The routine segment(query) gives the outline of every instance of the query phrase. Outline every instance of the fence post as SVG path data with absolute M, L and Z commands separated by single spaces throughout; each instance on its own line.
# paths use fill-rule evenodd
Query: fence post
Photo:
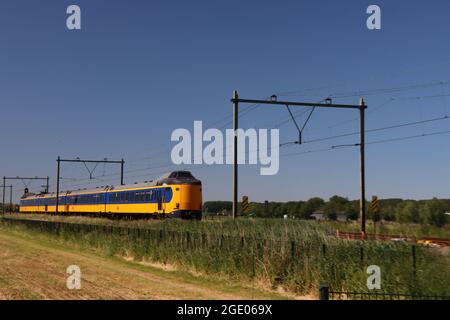
M 296 245 L 295 241 L 291 241 L 291 257 L 293 261 L 295 258 L 295 253 L 296 249 L 295 245 Z
M 415 277 L 416 273 L 416 245 L 412 245 L 412 262 L 413 274 Z
M 159 231 L 158 243 L 161 243 L 162 241 L 163 236 L 163 232 L 161 228 Z
M 201 238 L 202 236 L 202 246 L 205 246 L 203 247 L 207 246 L 207 241 L 206 234 L 202 233 Z
M 325 285 L 321 285 L 320 288 L 319 292 L 319 296 L 320 300 L 329 300 L 329 287 Z
M 188 232 L 186 232 L 186 247 L 189 248 L 190 248 L 190 233 Z
M 360 247 L 360 255 L 361 263 L 364 263 L 364 248 L 362 247 Z

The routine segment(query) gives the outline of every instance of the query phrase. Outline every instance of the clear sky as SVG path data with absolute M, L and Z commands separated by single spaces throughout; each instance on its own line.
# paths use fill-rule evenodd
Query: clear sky
M 315 102 L 332 95 L 334 102 L 357 104 L 360 96 L 364 96 L 369 107 L 367 114 L 367 130 L 450 116 L 450 46 L 449 1 L 380 1 L 351 0 L 339 1 L 237 1 L 233 0 L 199 1 L 1 0 L 0 8 L 0 176 L 50 176 L 54 191 L 57 155 L 67 158 L 126 159 L 126 182 L 149 180 L 168 170 L 187 169 L 204 182 L 204 200 L 231 200 L 231 166 L 170 166 L 171 132 L 178 128 L 193 129 L 193 120 L 202 120 L 205 127 L 230 128 L 232 111 L 230 100 L 233 89 L 238 89 L 242 98 L 265 98 L 277 92 L 279 98 Z M 328 197 L 337 194 L 353 199 L 359 197 L 359 164 L 358 147 L 340 148 L 329 151 L 304 153 L 358 142 L 357 135 L 285 147 L 281 148 L 280 171 L 276 176 L 259 176 L 259 166 L 241 167 L 239 196 L 248 195 L 251 201 L 302 200 L 313 196 Z M 367 196 L 415 198 L 449 197 L 450 174 L 449 161 L 449 133 L 367 145 Z M 317 110 L 313 115 L 304 132 L 305 141 L 358 131 L 357 111 Z M 243 107 L 240 124 L 245 128 L 280 128 L 281 142 L 296 140 L 297 133 L 284 107 Z M 78 164 L 63 164 L 63 189 L 98 186 L 119 183 L 118 167 L 98 165 L 90 182 L 86 168 Z M 450 130 L 450 119 L 445 118 L 424 123 L 367 133 L 368 143 Z M 66 7 L 71 4 L 80 5 L 82 14 L 82 31 L 69 31 L 66 27 Z M 381 6 L 382 30 L 368 30 L 366 9 L 371 3 Z M 300 124 L 306 119 L 305 109 L 295 109 Z M 16 198 L 24 186 L 17 180 L 14 184 Z M 30 183 L 31 191 L 39 191 L 39 183 Z

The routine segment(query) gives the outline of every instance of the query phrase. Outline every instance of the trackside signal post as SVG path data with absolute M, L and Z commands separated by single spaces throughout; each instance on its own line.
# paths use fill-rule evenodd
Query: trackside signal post
M 248 104 L 274 105 L 291 106 L 297 106 L 318 108 L 359 109 L 360 117 L 360 140 L 359 144 L 354 144 L 360 146 L 360 204 L 361 226 L 361 231 L 364 235 L 366 232 L 366 215 L 365 192 L 365 110 L 367 106 L 362 98 L 359 105 L 336 104 L 330 103 L 316 103 L 284 101 L 277 101 L 276 99 L 266 100 L 245 99 L 239 98 L 238 92 L 235 89 L 231 101 L 233 104 L 233 120 L 234 138 L 233 142 L 234 146 L 233 179 L 233 218 L 236 218 L 238 211 L 238 163 L 237 159 L 238 151 L 238 139 L 237 135 L 238 131 L 238 111 L 239 103 Z
M 61 162 L 69 162 L 82 163 L 85 165 L 89 172 L 90 176 L 90 178 L 92 178 L 92 174 L 95 169 L 89 170 L 86 164 L 87 163 L 94 163 L 97 165 L 100 163 L 121 164 L 121 185 L 124 185 L 124 158 L 119 161 L 114 161 L 105 159 L 103 160 L 83 160 L 78 158 L 76 159 L 62 159 L 58 155 L 57 162 L 57 181 L 56 188 L 57 186 L 56 197 L 56 208 L 55 210 L 57 214 L 58 212 L 59 203 L 60 175 L 60 170 Z

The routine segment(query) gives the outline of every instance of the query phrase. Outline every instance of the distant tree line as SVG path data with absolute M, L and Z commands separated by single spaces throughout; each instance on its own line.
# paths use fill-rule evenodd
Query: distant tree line
M 327 219 L 336 220 L 339 215 L 344 215 L 351 220 L 357 220 L 359 217 L 359 200 L 351 200 L 336 195 L 332 197 L 327 201 L 317 197 L 312 198 L 306 201 L 275 202 L 261 203 L 254 202 L 250 203 L 250 213 L 258 217 L 270 217 L 281 218 L 285 215 L 299 219 L 311 219 L 313 213 L 322 213 Z M 440 227 L 448 223 L 450 219 L 445 213 L 450 212 L 450 199 L 439 199 L 435 198 L 428 200 L 379 199 L 379 215 L 371 211 L 369 202 L 366 203 L 368 219 L 377 221 L 381 220 L 407 223 L 428 224 Z M 209 201 L 204 203 L 204 210 L 209 214 L 230 214 L 232 209 L 232 202 L 228 201 Z

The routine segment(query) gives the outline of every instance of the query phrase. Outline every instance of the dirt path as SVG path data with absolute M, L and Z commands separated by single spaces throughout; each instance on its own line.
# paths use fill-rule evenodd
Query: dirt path
M 69 249 L 52 243 L 15 232 L 0 230 L 0 299 L 263 299 L 284 298 L 276 294 L 267 293 L 226 283 L 219 281 L 207 280 L 184 274 L 178 271 L 167 271 L 114 258 L 101 257 L 89 252 L 81 252 Z M 66 286 L 67 277 L 66 268 L 70 265 L 78 265 L 81 270 L 81 290 L 69 290 Z

